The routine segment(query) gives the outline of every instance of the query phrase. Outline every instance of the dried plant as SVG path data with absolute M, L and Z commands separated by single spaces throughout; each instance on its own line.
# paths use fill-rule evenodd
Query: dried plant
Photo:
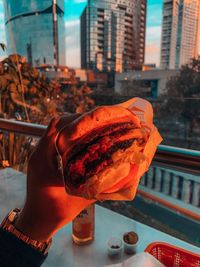
M 32 67 L 27 63 L 26 58 L 19 55 L 14 54 L 0 62 L 0 113 L 4 118 L 21 120 L 23 121 L 47 125 L 52 117 L 63 114 L 64 112 L 81 113 L 90 110 L 94 105 L 94 101 L 90 98 L 91 90 L 87 85 L 78 86 L 75 76 L 75 72 L 71 71 L 71 78 L 67 91 L 57 80 L 50 80 L 42 74 L 35 68 Z M 0 166 L 8 165 L 13 166 L 17 166 L 18 169 L 23 170 L 23 166 L 29 152 L 34 143 L 30 137 L 20 136 L 11 134 L 7 134 L 0 141 L 0 149 L 5 152 L 0 154 Z

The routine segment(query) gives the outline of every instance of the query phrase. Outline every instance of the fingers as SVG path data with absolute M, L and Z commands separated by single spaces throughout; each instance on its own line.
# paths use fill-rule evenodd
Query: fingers
M 55 130 L 55 127 L 59 120 L 59 117 L 55 117 L 53 118 L 52 118 L 48 125 L 48 126 L 43 136 L 44 137 L 50 136 L 50 135 L 54 134 Z
M 69 124 L 80 116 L 80 114 L 68 114 L 60 117 L 56 117 L 51 120 L 46 131 L 45 132 L 43 136 L 40 140 L 37 146 L 32 154 L 29 162 L 33 163 L 32 164 L 32 165 L 40 159 L 42 160 L 40 161 L 46 164 L 47 165 L 49 170 L 51 168 L 52 172 L 56 170 L 57 170 L 57 160 L 56 155 L 57 157 L 56 145 L 57 137 L 60 136 L 61 131 L 66 125 L 66 128 Z M 68 142 L 68 139 L 64 141 Z M 64 135 L 63 137 L 65 139 L 66 139 Z
M 56 117 L 52 118 L 48 126 L 46 131 L 45 132 L 44 136 L 51 136 L 52 134 L 56 134 L 58 132 L 64 127 L 66 126 L 79 117 L 80 117 L 81 114 L 77 114 L 65 113 L 60 117 Z
M 68 146 L 69 146 L 71 141 L 69 138 L 69 132 L 73 131 L 73 127 L 72 122 L 76 124 L 76 120 L 80 118 L 81 114 L 72 114 L 74 115 L 66 116 L 62 116 L 58 122 L 56 126 L 56 131 L 57 133 L 55 139 L 56 146 L 60 154 L 63 154 Z
M 80 114 L 72 114 L 68 113 L 66 114 L 65 114 L 59 118 L 59 119 L 55 125 L 55 127 L 57 131 L 61 130 L 61 129 L 69 124 L 73 121 L 80 117 L 82 115 Z

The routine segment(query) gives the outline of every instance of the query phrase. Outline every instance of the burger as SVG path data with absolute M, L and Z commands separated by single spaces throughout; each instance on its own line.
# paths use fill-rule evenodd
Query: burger
M 148 139 L 148 134 L 146 130 L 141 124 L 139 119 L 129 110 L 119 105 L 114 106 L 104 106 L 98 107 L 91 111 L 81 116 L 63 129 L 59 135 L 57 143 L 57 147 L 60 152 L 62 159 L 63 176 L 66 189 L 67 192 L 73 195 L 84 197 L 88 199 L 98 199 L 100 194 L 107 194 L 115 192 L 119 188 L 124 187 L 134 179 L 134 173 L 140 164 L 144 161 L 145 157 L 142 152 Z

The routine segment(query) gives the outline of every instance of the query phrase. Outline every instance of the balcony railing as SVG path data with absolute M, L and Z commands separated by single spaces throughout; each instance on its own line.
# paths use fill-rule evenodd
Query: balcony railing
M 152 164 L 149 170 L 141 180 L 141 183 L 138 190 L 138 193 L 149 200 L 156 202 L 163 206 L 182 214 L 195 220 L 200 221 L 200 151 L 196 151 L 182 148 L 160 145 L 156 153 Z M 26 136 L 41 137 L 45 130 L 46 126 L 10 120 L 0 119 L 0 131 L 23 135 Z
M 168 168 L 164 168 L 158 165 L 156 161 L 154 161 L 148 172 L 144 176 L 141 180 L 138 192 L 143 196 L 171 209 L 195 220 L 200 221 L 200 180 L 199 176 L 180 171 L 178 171 Z

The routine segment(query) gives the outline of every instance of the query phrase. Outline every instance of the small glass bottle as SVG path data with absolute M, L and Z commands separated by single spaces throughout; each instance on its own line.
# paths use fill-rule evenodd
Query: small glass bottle
M 90 243 L 94 240 L 95 220 L 95 205 L 93 204 L 84 209 L 73 221 L 72 224 L 72 238 L 75 243 L 79 245 L 85 245 Z

